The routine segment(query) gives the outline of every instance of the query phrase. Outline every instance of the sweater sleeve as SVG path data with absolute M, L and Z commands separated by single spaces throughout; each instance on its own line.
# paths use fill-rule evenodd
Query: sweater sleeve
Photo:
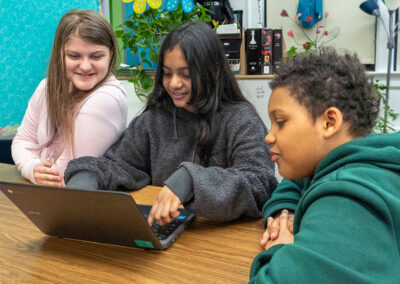
M 277 183 L 274 173 L 274 166 L 268 153 L 269 149 L 264 140 L 267 131 L 260 118 L 248 108 L 235 112 L 229 117 L 223 118 L 228 121 L 225 127 L 225 147 L 230 148 L 228 156 L 228 167 L 224 168 L 216 166 L 205 167 L 188 161 L 181 164 L 189 173 L 192 179 L 194 197 L 184 206 L 199 216 L 226 222 L 233 220 L 243 215 L 251 217 L 260 217 L 263 204 L 268 200 Z
M 104 153 L 120 136 L 126 127 L 127 113 L 127 103 L 125 95 L 119 89 L 115 88 L 112 94 L 109 87 L 109 92 L 97 91 L 91 95 L 84 103 L 78 112 L 75 118 L 74 135 L 75 157 L 90 156 L 98 157 Z M 63 176 L 66 167 L 72 156 L 70 149 L 65 148 L 57 160 L 53 167 Z
M 46 80 L 42 80 L 42 81 L 37 88 L 29 102 L 28 106 L 21 124 L 13 140 L 11 149 L 13 159 L 23 177 L 29 179 L 32 183 L 36 183 L 33 174 L 33 170 L 36 165 L 40 163 L 40 150 L 38 147 L 38 143 L 37 135 L 39 124 L 40 112 L 43 111 L 43 103 L 45 103 L 44 97 L 46 84 Z
M 98 183 L 99 190 L 137 190 L 144 187 L 151 182 L 151 174 L 150 159 L 147 158 L 150 156 L 150 151 L 148 127 L 147 111 L 134 119 L 123 133 L 119 140 L 108 149 L 102 157 L 89 157 L 87 156 L 72 160 L 68 165 L 64 177 L 67 184 L 72 176 L 81 171 L 88 171 L 96 175 Z
M 181 167 L 176 171 L 166 180 L 164 184 L 170 188 L 176 196 L 180 199 L 182 203 L 185 203 L 189 201 L 193 198 L 192 184 L 192 180 L 189 173 L 184 167 Z
M 266 228 L 267 218 L 276 212 L 285 209 L 291 210 L 295 211 L 301 195 L 301 192 L 304 187 L 309 181 L 309 179 L 299 180 L 293 180 L 283 179 L 278 185 L 273 193 L 271 197 L 265 204 L 263 207 L 263 215 Z
M 398 282 L 399 249 L 394 233 L 396 226 L 385 201 L 379 196 L 371 191 L 367 192 L 361 199 L 358 194 L 347 195 L 343 193 L 349 185 L 335 182 L 305 199 L 301 212 L 296 212 L 295 221 L 300 229 L 295 232 L 295 239 L 293 244 L 281 245 L 274 246 L 258 255 L 253 262 L 250 274 L 250 283 L 375 283 L 379 282 L 390 283 Z M 365 188 L 353 184 L 350 186 L 357 189 L 353 192 L 366 192 Z

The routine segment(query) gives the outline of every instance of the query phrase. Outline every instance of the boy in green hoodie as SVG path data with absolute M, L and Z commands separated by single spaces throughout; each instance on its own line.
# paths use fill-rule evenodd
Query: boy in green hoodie
M 265 140 L 271 147 L 271 160 L 277 163 L 280 173 L 285 179 L 280 183 L 263 209 L 266 231 L 261 241 L 266 250 L 259 254 L 253 262 L 250 274 L 250 283 L 399 283 L 400 279 L 400 133 L 367 136 L 371 131 L 379 110 L 379 99 L 372 87 L 357 57 L 349 54 L 339 55 L 332 49 L 323 49 L 320 54 L 307 54 L 294 57 L 282 66 L 270 84 L 272 92 L 267 109 L 271 120 L 271 129 Z

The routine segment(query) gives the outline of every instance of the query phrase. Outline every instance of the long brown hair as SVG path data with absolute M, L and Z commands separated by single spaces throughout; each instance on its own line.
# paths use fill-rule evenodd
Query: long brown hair
M 110 25 L 101 15 L 94 11 L 90 10 L 82 10 L 76 9 L 68 12 L 62 17 L 58 25 L 55 36 L 47 75 L 46 97 L 47 101 L 48 121 L 48 133 L 51 138 L 57 132 L 61 135 L 64 142 L 64 146 L 69 145 L 73 150 L 72 155 L 74 155 L 74 111 L 78 103 L 88 96 L 91 92 L 107 80 L 114 70 L 118 54 L 118 49 L 115 37 L 112 29 Z M 110 50 L 110 62 L 106 76 L 91 90 L 77 100 L 72 96 L 71 89 L 71 81 L 66 77 L 65 54 L 65 44 L 72 36 L 76 36 L 85 41 L 99 45 L 107 46 Z

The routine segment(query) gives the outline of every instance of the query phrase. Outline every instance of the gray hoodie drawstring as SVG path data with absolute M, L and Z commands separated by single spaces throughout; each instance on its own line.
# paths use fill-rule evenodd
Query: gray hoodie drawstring
M 174 139 L 177 140 L 178 138 L 177 130 L 176 119 L 176 107 L 175 107 L 173 112 L 173 116 L 174 132 Z

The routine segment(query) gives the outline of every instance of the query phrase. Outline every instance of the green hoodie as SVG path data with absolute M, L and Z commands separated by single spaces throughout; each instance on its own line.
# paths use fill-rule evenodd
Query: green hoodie
M 250 274 L 250 283 L 400 283 L 400 132 L 384 135 L 372 135 L 365 138 L 353 140 L 334 149 L 320 162 L 313 177 L 297 181 L 283 180 L 273 194 L 271 199 L 264 205 L 263 214 L 265 219 L 276 211 L 286 208 L 295 210 L 294 229 L 295 240 L 293 244 L 277 245 L 259 254 L 253 262 Z

